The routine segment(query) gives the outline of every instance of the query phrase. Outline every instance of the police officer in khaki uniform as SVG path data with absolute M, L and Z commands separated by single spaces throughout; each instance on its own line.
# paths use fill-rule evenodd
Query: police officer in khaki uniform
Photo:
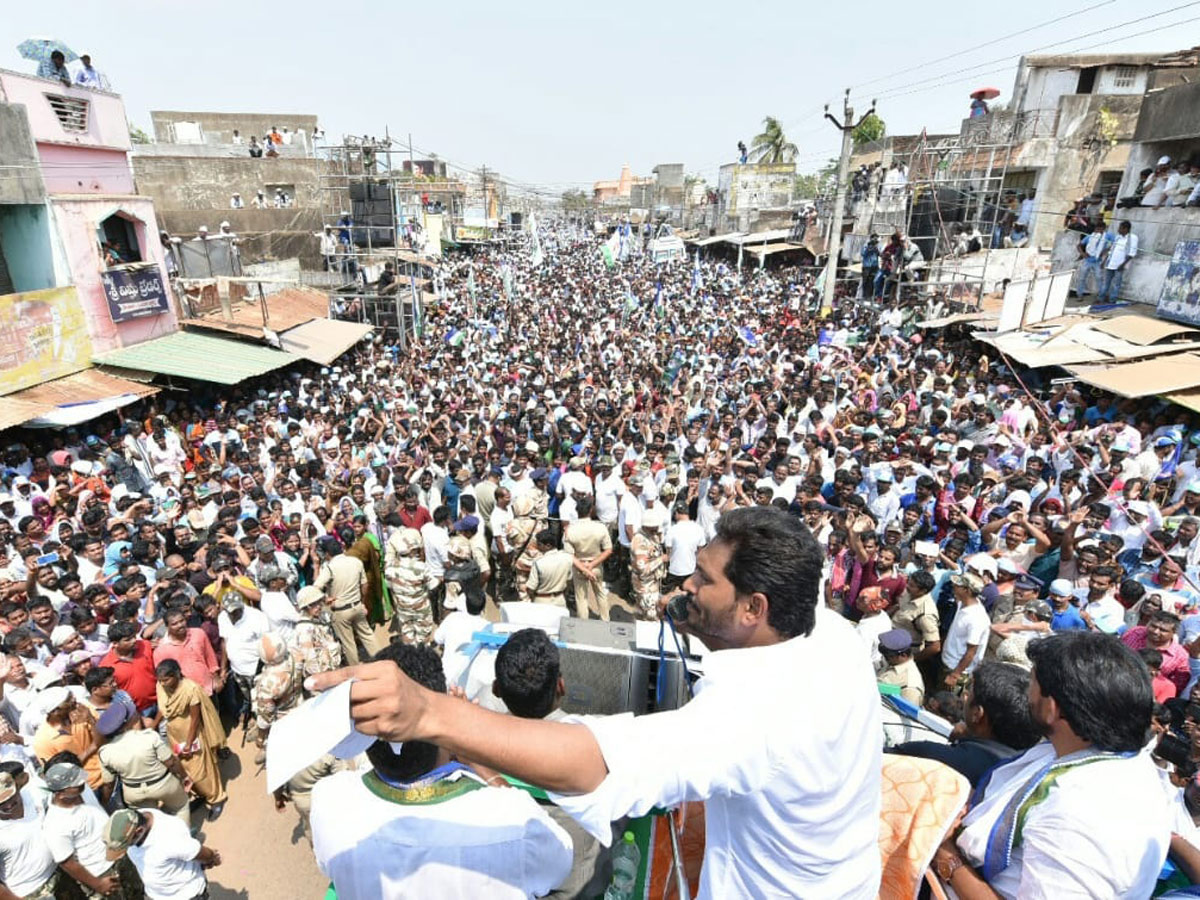
M 880 683 L 899 686 L 901 698 L 919 707 L 923 704 L 925 689 L 924 680 L 912 657 L 912 637 L 905 629 L 897 628 L 880 634 L 879 647 L 885 667 L 878 677 Z
M 535 484 L 535 489 L 531 493 L 534 503 L 533 516 L 537 521 L 538 529 L 546 528 L 549 517 L 549 495 L 547 491 L 549 473 L 545 468 L 539 467 L 532 470 L 530 474 L 530 480 Z
M 564 550 L 575 558 L 572 576 L 577 618 L 589 618 L 589 611 L 605 621 L 609 620 L 609 599 L 603 576 L 603 568 L 613 551 L 611 536 L 607 527 L 592 517 L 594 505 L 591 496 L 583 496 L 576 499 L 576 506 L 579 518 L 568 526 L 563 541 Z
M 559 548 L 554 532 L 549 529 L 544 529 L 535 536 L 538 547 L 539 555 L 532 563 L 526 584 L 527 598 L 535 602 L 566 606 L 565 592 L 570 583 L 574 569 L 574 557 L 569 553 Z
M 189 796 L 187 792 L 190 782 L 180 763 L 156 730 L 132 728 L 139 718 L 125 703 L 115 702 L 99 717 L 96 730 L 105 740 L 97 752 L 101 768 L 102 794 L 111 791 L 116 778 L 120 777 L 125 803 L 132 807 L 154 807 L 179 818 L 190 826 Z
M 512 508 L 515 518 L 507 524 L 505 541 L 512 555 L 512 567 L 515 591 L 518 599 L 525 599 L 527 595 L 526 584 L 531 567 L 539 552 L 534 538 L 539 528 L 536 520 L 533 516 L 534 499 L 527 493 L 512 500 Z

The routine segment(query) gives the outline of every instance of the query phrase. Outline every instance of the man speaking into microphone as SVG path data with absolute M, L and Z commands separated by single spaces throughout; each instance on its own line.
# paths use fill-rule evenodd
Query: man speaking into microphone
M 875 898 L 878 889 L 881 732 L 878 692 L 870 660 L 853 627 L 818 603 L 822 551 L 802 521 L 773 507 L 746 507 L 728 512 L 718 521 L 715 538 L 698 553 L 696 572 L 685 582 L 687 619 L 676 624 L 711 649 L 693 700 L 680 709 L 635 717 L 629 714 L 554 722 L 508 717 L 418 686 L 390 662 L 365 664 L 315 676 L 312 687 L 322 691 L 352 677 L 351 712 L 358 731 L 390 741 L 427 740 L 459 757 L 493 768 L 553 792 L 555 801 L 602 841 L 609 840 L 612 820 L 687 801 L 706 801 L 706 846 L 699 897 Z

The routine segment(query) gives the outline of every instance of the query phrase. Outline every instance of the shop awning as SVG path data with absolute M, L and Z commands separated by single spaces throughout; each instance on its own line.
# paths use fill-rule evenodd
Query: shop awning
M 372 332 L 373 326 L 359 323 L 319 318 L 279 334 L 280 342 L 284 350 L 323 365 L 328 365 Z
M 747 253 L 759 257 L 769 256 L 777 253 L 795 250 L 802 250 L 810 254 L 816 256 L 804 244 L 786 242 L 781 242 L 769 243 L 766 245 L 753 246 L 747 245 L 745 249 Z
M 736 238 L 746 233 L 735 232 L 727 234 L 711 236 L 698 239 L 687 239 L 686 242 L 698 247 L 702 247 Z
M 1109 365 L 1089 365 L 1067 366 L 1067 370 L 1081 380 L 1120 396 L 1133 398 L 1158 395 L 1200 386 L 1200 353 L 1190 352 L 1132 362 Z
M 303 358 L 297 355 L 214 335 L 182 331 L 94 357 L 97 364 L 142 370 L 214 383 L 231 385 L 299 361 Z
M 34 427 L 68 426 L 89 420 L 158 392 L 157 387 L 123 379 L 94 369 L 88 369 L 7 395 L 0 404 L 0 429 L 24 424 Z

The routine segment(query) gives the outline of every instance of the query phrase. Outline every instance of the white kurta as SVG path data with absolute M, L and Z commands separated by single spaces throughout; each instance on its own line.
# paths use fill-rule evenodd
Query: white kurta
M 708 655 L 695 698 L 679 710 L 638 717 L 628 715 L 582 718 L 598 740 L 610 774 L 592 794 L 553 798 L 599 839 L 610 841 L 612 820 L 689 800 L 706 800 L 706 850 L 698 898 L 876 898 L 880 876 L 878 845 L 882 729 L 878 691 L 866 650 L 849 623 L 820 606 L 813 634 L 767 647 L 719 651 Z
M 1014 848 L 1010 864 L 990 884 L 1004 898 L 1140 898 L 1150 897 L 1170 845 L 1170 823 L 1158 772 L 1146 753 L 1131 757 L 1103 760 L 1066 771 L 1059 776 L 1045 800 L 1033 806 L 1025 818 L 1020 843 Z M 968 862 L 980 866 L 991 830 L 1010 798 L 1056 756 L 1053 746 L 1045 740 L 1016 759 L 994 770 L 981 802 L 967 814 L 958 844 Z

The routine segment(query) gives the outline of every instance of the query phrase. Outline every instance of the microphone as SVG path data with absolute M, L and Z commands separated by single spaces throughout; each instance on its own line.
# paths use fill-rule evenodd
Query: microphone
M 689 602 L 693 599 L 693 595 L 687 591 L 676 596 L 669 601 L 666 607 L 666 613 L 672 620 L 676 620 L 681 622 L 686 621 L 689 615 Z

